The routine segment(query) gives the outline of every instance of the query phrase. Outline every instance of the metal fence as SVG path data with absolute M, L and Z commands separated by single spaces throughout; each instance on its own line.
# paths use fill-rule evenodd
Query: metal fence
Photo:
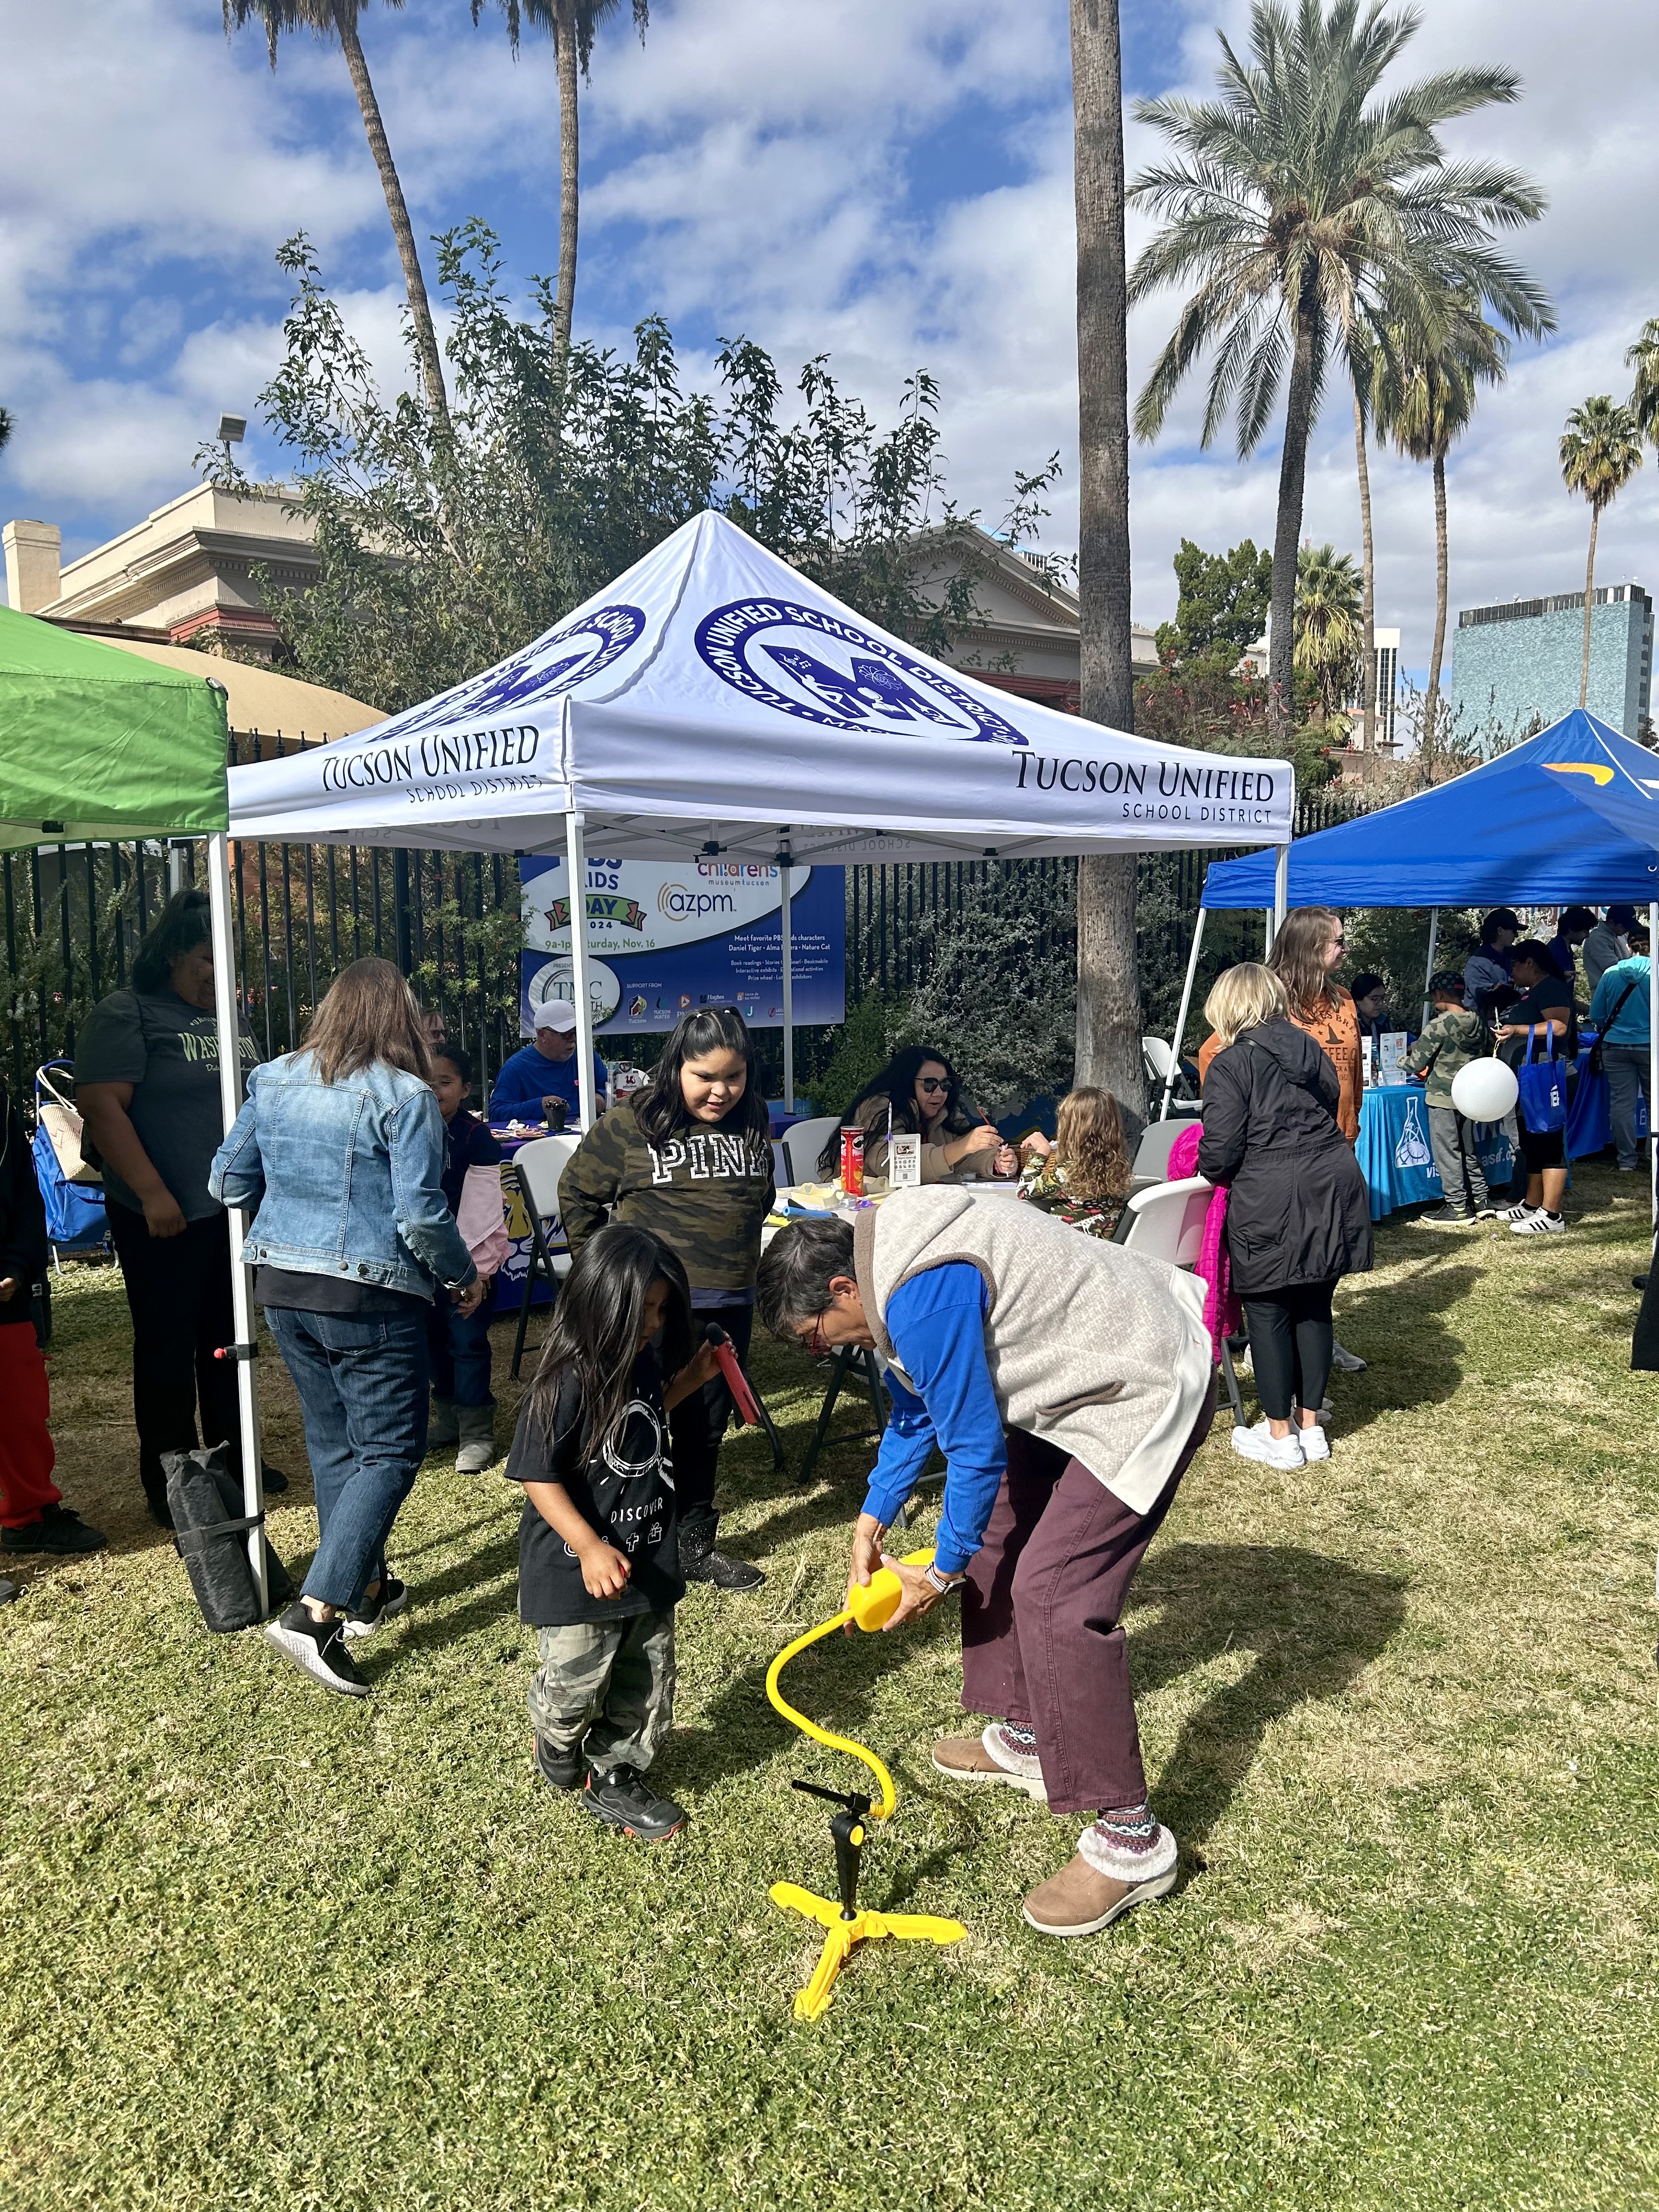
M 520 884 L 512 857 L 362 848 L 237 842 L 230 849 L 238 981 L 243 1008 L 264 1056 L 289 1050 L 339 969 L 370 952 L 396 960 L 422 1000 L 478 1060 L 480 1088 L 519 1042 Z M 53 846 L 0 855 L 9 1066 L 15 1097 L 27 1101 L 34 1066 L 74 1054 L 76 1033 L 99 998 L 128 984 L 137 945 L 172 888 L 205 881 L 204 846 L 185 842 Z M 1037 905 L 1040 954 L 1070 954 L 1077 866 L 1073 860 L 866 865 L 847 869 L 848 1006 L 871 991 L 898 994 L 922 981 L 940 921 L 1001 891 Z M 1151 1018 L 1179 982 L 1206 868 L 1221 852 L 1144 855 L 1139 865 L 1143 989 Z M 1297 836 L 1364 810 L 1340 795 L 1318 793 L 1298 806 Z M 257 733 L 232 739 L 232 764 L 275 757 L 303 748 Z M 1260 951 L 1261 918 L 1239 915 L 1234 957 Z M 758 1038 L 762 1077 L 775 1086 L 781 1050 L 768 1035 Z

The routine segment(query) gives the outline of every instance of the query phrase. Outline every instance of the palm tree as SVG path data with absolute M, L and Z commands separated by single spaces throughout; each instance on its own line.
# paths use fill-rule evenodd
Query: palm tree
M 1297 554 L 1292 666 L 1316 688 L 1319 720 L 1328 721 L 1352 694 L 1359 672 L 1362 635 L 1360 576 L 1352 554 L 1338 554 L 1329 543 L 1316 548 L 1304 546 Z
M 1136 434 L 1154 438 L 1190 368 L 1213 349 L 1201 439 L 1206 446 L 1233 410 L 1240 457 L 1249 455 L 1265 434 L 1282 385 L 1287 385 L 1274 545 L 1268 677 L 1277 714 L 1291 697 L 1296 550 L 1300 533 L 1307 448 L 1333 346 L 1347 347 L 1366 308 L 1383 295 L 1408 301 L 1428 276 L 1472 292 L 1511 328 L 1539 332 L 1553 325 L 1541 289 L 1492 247 L 1491 232 L 1536 220 L 1545 204 L 1542 192 L 1516 172 L 1485 161 L 1449 162 L 1437 132 L 1445 120 L 1518 97 L 1518 79 L 1504 68 L 1447 70 L 1372 102 L 1381 80 L 1419 27 L 1415 13 L 1386 14 L 1382 0 L 1253 0 L 1248 62 L 1221 37 L 1220 100 L 1201 104 L 1175 98 L 1138 103 L 1138 117 L 1163 131 L 1186 158 L 1142 173 L 1128 197 L 1168 219 L 1130 272 L 1131 304 L 1170 284 L 1195 284 L 1135 405 Z
M 1590 398 L 1571 411 L 1559 449 L 1564 481 L 1569 491 L 1581 493 L 1590 504 L 1591 523 L 1586 576 L 1583 652 L 1579 708 L 1584 708 L 1588 697 L 1595 551 L 1601 514 L 1643 464 L 1643 453 L 1636 418 L 1632 410 L 1605 394 Z
M 1626 351 L 1626 362 L 1636 371 L 1630 407 L 1640 433 L 1659 447 L 1659 317 L 1646 319 L 1638 341 Z
M 1413 332 L 1396 329 L 1373 357 L 1370 405 L 1379 438 L 1390 437 L 1403 456 L 1431 464 L 1436 525 L 1437 612 L 1423 716 L 1421 747 L 1426 760 L 1432 758 L 1449 605 L 1449 570 L 1445 460 L 1450 447 L 1472 420 L 1478 382 L 1500 382 L 1506 373 L 1509 341 L 1465 302 L 1457 302 L 1426 344 L 1414 344 Z
M 591 55 L 598 27 L 620 13 L 623 0 L 500 0 L 512 48 L 516 57 L 524 22 L 547 31 L 554 42 L 560 111 L 560 252 L 554 315 L 556 371 L 561 386 L 571 339 L 577 264 L 580 191 L 579 68 L 582 80 L 591 82 Z M 633 23 L 642 40 L 648 27 L 649 0 L 629 0 Z M 475 25 L 483 11 L 483 0 L 471 0 Z
M 378 169 L 401 263 L 418 363 L 428 411 L 441 440 L 447 445 L 453 436 L 441 360 L 410 220 L 358 33 L 358 20 L 367 0 L 222 0 L 227 35 L 256 19 L 266 32 L 271 68 L 276 68 L 279 33 L 308 28 L 321 41 L 337 40 L 345 58 L 372 154 Z M 385 0 L 386 6 L 401 8 L 404 0 Z
M 1072 0 L 1080 471 L 1079 481 L 1080 713 L 1123 732 L 1133 729 L 1128 510 L 1128 410 L 1127 353 L 1127 270 L 1120 27 L 1116 0 Z M 1084 857 L 1079 866 L 1076 1082 L 1104 1085 L 1140 1113 L 1146 1104 L 1135 925 L 1137 872 L 1133 856 Z

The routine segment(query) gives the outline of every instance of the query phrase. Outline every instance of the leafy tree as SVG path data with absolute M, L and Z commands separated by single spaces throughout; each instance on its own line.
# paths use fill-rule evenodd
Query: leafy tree
M 638 325 L 630 356 L 574 344 L 562 387 L 552 341 L 558 312 L 552 286 L 536 279 L 532 317 L 514 312 L 495 235 L 476 221 L 438 240 L 438 280 L 453 304 L 453 438 L 440 453 L 429 414 L 405 397 L 386 402 L 301 235 L 277 257 L 296 282 L 278 371 L 260 397 L 266 421 L 291 455 L 299 509 L 314 523 L 319 564 L 315 582 L 292 593 L 270 587 L 269 601 L 301 673 L 397 712 L 490 665 L 593 594 L 697 512 L 715 506 L 826 588 L 881 623 L 936 651 L 977 618 L 968 523 L 944 498 L 935 383 L 921 370 L 907 380 L 897 422 L 882 433 L 860 402 L 841 393 L 823 356 L 801 371 L 802 420 L 788 421 L 777 371 L 760 349 L 740 338 L 721 348 L 718 397 L 684 390 L 670 331 L 654 317 Z M 931 551 L 963 554 L 962 568 L 936 590 L 918 580 L 923 535 Z M 216 447 L 208 451 L 216 481 L 243 483 Z
M 275 70 L 280 33 L 307 28 L 321 41 L 337 41 L 345 58 L 371 151 L 379 173 L 403 272 L 417 362 L 429 413 L 446 434 L 449 426 L 448 409 L 441 357 L 426 288 L 399 176 L 392 155 L 358 32 L 358 21 L 367 0 L 222 0 L 227 35 L 256 19 L 265 30 L 271 68 Z M 386 6 L 401 8 L 404 0 L 385 0 Z
M 558 275 L 554 294 L 553 334 L 556 363 L 562 380 L 572 337 L 578 246 L 580 187 L 579 71 L 583 81 L 591 82 L 591 56 L 599 26 L 619 15 L 623 0 L 500 0 L 514 53 L 517 55 L 524 21 L 547 31 L 554 43 L 560 112 L 560 246 Z M 649 22 L 649 0 L 630 0 L 632 21 L 642 40 Z M 478 23 L 484 0 L 471 0 L 472 20 Z
M 1626 352 L 1626 362 L 1635 372 L 1630 409 L 1642 434 L 1659 448 L 1659 317 L 1646 319 L 1638 340 Z
M 1559 448 L 1563 479 L 1569 491 L 1582 494 L 1590 505 L 1591 520 L 1585 587 L 1580 708 L 1587 703 L 1589 668 L 1595 551 L 1601 514 L 1642 465 L 1643 453 L 1636 418 L 1632 410 L 1605 395 L 1592 397 L 1571 410 Z
M 1164 133 L 1182 158 L 1146 170 L 1130 188 L 1130 200 L 1166 219 L 1129 276 L 1132 304 L 1170 284 L 1193 286 L 1135 405 L 1136 434 L 1155 438 L 1182 384 L 1203 354 L 1213 353 L 1201 437 L 1207 446 L 1231 410 L 1242 458 L 1261 443 L 1282 386 L 1287 391 L 1274 541 L 1269 684 L 1276 711 L 1288 714 L 1292 695 L 1294 596 L 1308 446 L 1333 349 L 1345 348 L 1365 312 L 1391 298 L 1398 307 L 1420 291 L 1425 270 L 1487 302 L 1508 327 L 1534 331 L 1549 326 L 1549 308 L 1536 283 L 1492 248 L 1491 232 L 1535 220 L 1544 196 L 1518 173 L 1491 163 L 1449 161 L 1437 133 L 1448 119 L 1518 97 L 1519 80 L 1506 68 L 1449 70 L 1376 99 L 1382 80 L 1419 26 L 1415 12 L 1387 13 L 1381 1 L 1253 0 L 1248 59 L 1221 38 L 1220 100 L 1198 104 L 1176 96 L 1138 104 L 1137 115 Z
M 1298 554 L 1295 617 L 1294 669 L 1308 685 L 1319 720 L 1327 723 L 1352 696 L 1358 682 L 1361 641 L 1361 579 L 1352 554 L 1338 554 L 1329 543 L 1316 548 L 1304 545 Z
M 1179 589 L 1175 623 L 1161 625 L 1155 635 L 1162 659 L 1178 667 L 1185 678 L 1229 678 L 1243 656 L 1261 635 L 1270 604 L 1272 556 L 1247 538 L 1224 555 L 1212 555 L 1185 537 L 1173 561 Z

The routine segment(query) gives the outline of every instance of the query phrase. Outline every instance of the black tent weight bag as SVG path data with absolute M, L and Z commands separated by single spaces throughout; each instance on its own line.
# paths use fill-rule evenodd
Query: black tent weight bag
M 231 1470 L 228 1443 L 213 1448 L 161 1455 L 176 1541 L 205 1624 L 215 1632 L 230 1633 L 257 1625 L 263 1617 L 247 1555 L 246 1532 L 255 1523 L 243 1513 L 242 1484 Z M 295 1589 L 285 1568 L 265 1540 L 264 1559 L 270 1604 L 274 1610 L 291 1601 Z

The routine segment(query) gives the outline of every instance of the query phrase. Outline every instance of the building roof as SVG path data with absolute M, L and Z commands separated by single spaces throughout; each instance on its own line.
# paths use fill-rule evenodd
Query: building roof
M 349 736 L 385 719 L 384 711 L 336 690 L 305 682 L 262 665 L 252 665 L 198 650 L 126 637 L 118 629 L 100 627 L 94 632 L 100 641 L 185 672 L 210 678 L 223 684 L 228 695 L 228 722 L 233 732 L 317 741 Z

